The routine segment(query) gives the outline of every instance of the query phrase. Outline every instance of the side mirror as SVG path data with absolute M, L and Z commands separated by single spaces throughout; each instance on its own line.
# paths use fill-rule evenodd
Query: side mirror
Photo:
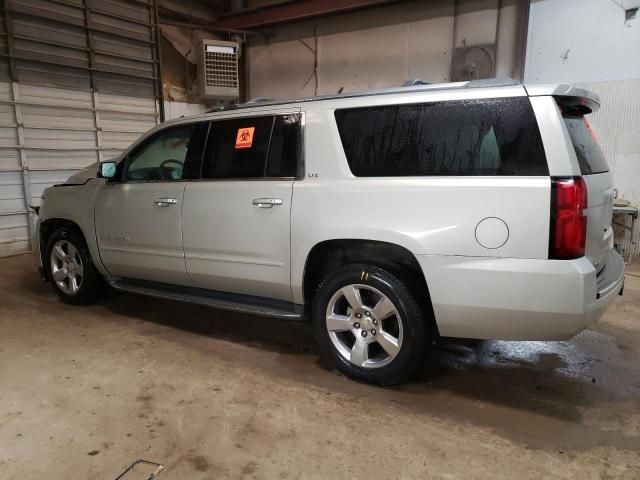
M 107 179 L 113 179 L 116 175 L 117 170 L 117 166 L 116 162 L 112 161 L 108 161 L 100 163 L 99 177 Z

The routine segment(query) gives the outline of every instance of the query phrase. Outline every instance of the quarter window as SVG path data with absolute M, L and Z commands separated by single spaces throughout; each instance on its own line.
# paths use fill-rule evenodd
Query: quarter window
M 335 115 L 338 128 L 348 163 L 353 174 L 357 176 L 438 176 L 549 175 L 541 139 L 534 114 L 527 97 L 513 98 L 468 100 L 336 110 Z
M 300 115 L 296 114 L 284 115 L 276 117 L 272 134 L 268 157 L 266 172 L 266 177 L 293 177 L 297 176 L 298 160 L 300 148 Z

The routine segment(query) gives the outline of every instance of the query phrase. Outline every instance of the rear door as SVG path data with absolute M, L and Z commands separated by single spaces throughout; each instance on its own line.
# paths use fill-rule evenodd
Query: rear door
M 297 172 L 300 147 L 300 113 L 269 115 L 213 121 L 203 162 L 202 179 L 188 184 L 185 193 L 183 212 L 183 243 L 188 274 L 196 286 L 208 289 L 291 301 L 290 272 L 290 220 L 292 189 Z
M 587 218 L 587 233 L 585 249 L 585 255 L 596 268 L 600 265 L 607 251 L 613 247 L 612 213 L 614 192 L 613 181 L 608 165 L 593 130 L 584 115 L 570 115 L 564 114 L 563 118 L 573 145 L 583 178 L 587 186 L 588 196 L 587 202 L 588 207 L 585 211 Z

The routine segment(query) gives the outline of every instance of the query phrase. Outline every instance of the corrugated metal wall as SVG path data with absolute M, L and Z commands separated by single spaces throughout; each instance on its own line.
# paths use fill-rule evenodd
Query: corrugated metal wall
M 610 166 L 614 179 L 614 184 L 618 191 L 618 196 L 629 200 L 636 205 L 640 205 L 640 79 L 582 83 L 577 85 L 597 93 L 601 98 L 602 106 L 600 110 L 590 116 L 590 121 L 593 126 Z M 630 235 L 621 229 L 616 227 L 616 241 L 620 244 L 625 255 L 631 250 L 634 256 L 640 256 L 640 227 L 635 239 L 630 240 Z M 630 225 L 630 218 L 626 216 L 617 216 L 616 220 L 620 222 L 626 221 Z
M 75 171 L 97 161 L 116 155 L 144 132 L 157 123 L 159 117 L 156 12 L 154 0 L 5 0 L 0 19 L 0 256 L 28 250 L 32 222 L 27 205 L 38 205 L 41 193 L 49 185 L 61 182 Z

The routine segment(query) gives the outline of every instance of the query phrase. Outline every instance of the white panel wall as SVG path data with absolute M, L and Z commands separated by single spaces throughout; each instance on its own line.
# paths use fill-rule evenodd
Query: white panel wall
M 100 160 L 106 159 L 118 154 L 158 121 L 156 101 L 153 99 L 13 83 L 0 82 L 0 257 L 29 250 L 30 229 L 33 224 L 27 205 L 39 205 L 42 192 L 50 185 L 63 182 L 74 172 Z
M 531 5 L 528 46 L 525 72 L 526 80 L 530 82 L 594 82 L 640 78 L 640 18 L 625 22 L 625 14 L 620 5 L 640 6 L 640 2 L 636 0 L 533 0 Z
M 28 218 L 25 199 L 25 186 L 23 178 L 20 155 L 18 148 L 18 133 L 11 84 L 0 82 L 0 256 L 22 252 L 29 248 Z
M 248 97 L 286 98 L 336 93 L 341 87 L 346 92 L 401 85 L 406 79 L 418 78 L 430 82 L 444 82 L 449 80 L 454 30 L 454 12 L 456 12 L 456 46 L 469 46 L 494 43 L 498 35 L 498 49 L 496 57 L 496 72 L 501 76 L 512 76 L 515 36 L 515 0 L 503 0 L 498 29 L 497 0 L 457 0 L 457 8 L 454 0 L 400 2 L 394 5 L 336 15 L 314 21 L 309 21 L 273 27 L 265 30 L 269 36 L 267 40 L 250 39 L 251 44 L 247 49 L 249 69 Z M 315 33 L 317 33 L 317 71 L 314 64 Z
M 640 85 L 640 18 L 625 22 L 625 14 L 621 5 L 629 8 L 640 5 L 639 0 L 620 0 L 615 2 L 602 0 L 533 0 L 531 7 L 525 81 L 535 83 L 563 82 L 580 85 L 599 94 L 602 100 L 602 108 L 589 117 L 606 155 L 620 196 L 640 205 Z M 625 249 L 633 248 L 635 255 L 640 255 L 640 236 L 634 239 L 635 244 L 631 245 L 618 230 L 617 239 Z
M 640 79 L 630 79 L 617 81 L 576 83 L 582 87 L 594 91 L 600 95 L 602 103 L 601 109 L 590 116 L 590 121 L 598 137 L 613 173 L 614 183 L 620 197 L 630 200 L 636 205 L 640 205 Z M 622 247 L 623 253 L 627 253 L 631 248 L 635 256 L 640 255 L 640 234 L 630 242 L 630 235 L 618 228 L 616 234 L 616 239 Z M 616 221 L 630 223 L 630 218 L 623 216 L 616 216 Z
M 164 101 L 165 115 L 165 119 L 166 121 L 184 116 L 188 116 L 206 112 L 212 108 L 206 105 L 171 101 Z
M 0 82 L 0 257 L 27 251 L 30 247 L 29 224 L 33 221 L 26 205 L 39 205 L 43 190 L 53 184 L 63 182 L 75 172 L 91 164 L 117 155 L 157 122 L 156 103 L 154 99 L 108 94 L 94 94 L 88 91 L 74 90 Z M 207 106 L 174 102 L 164 102 L 167 120 L 185 115 L 200 113 L 206 110 Z M 22 122 L 16 122 L 16 112 L 21 116 Z M 14 88 L 17 95 L 14 104 Z

